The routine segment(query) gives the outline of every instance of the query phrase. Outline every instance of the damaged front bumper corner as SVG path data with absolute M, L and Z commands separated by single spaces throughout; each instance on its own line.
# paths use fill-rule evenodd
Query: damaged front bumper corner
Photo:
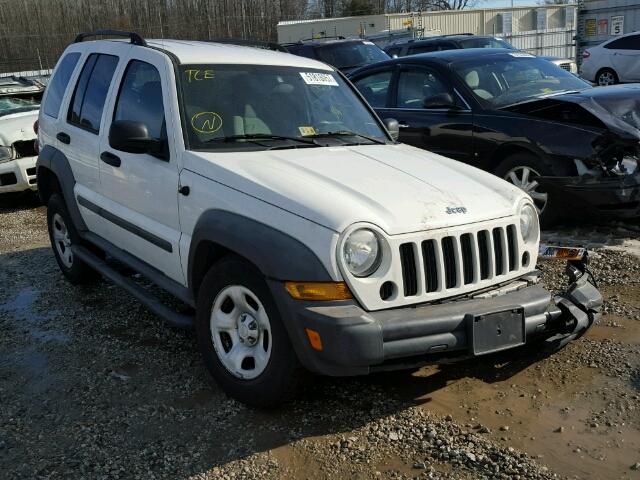
M 595 215 L 605 218 L 640 218 L 640 170 L 632 174 L 606 177 L 578 176 L 574 177 L 538 177 L 538 182 L 548 193 L 562 199 L 567 208 L 572 208 L 574 212 L 588 212 L 589 216 Z
M 375 371 L 418 367 L 425 364 L 455 361 L 510 349 L 536 342 L 547 342 L 551 348 L 559 348 L 583 335 L 599 317 L 602 304 L 602 297 L 582 260 L 568 262 L 569 287 L 562 293 L 553 295 L 538 282 L 538 275 L 530 274 L 506 285 L 468 297 L 432 304 L 428 304 L 371 312 L 366 311 L 352 300 L 331 303 L 293 301 L 279 282 L 273 280 L 270 285 L 280 312 L 299 359 L 306 368 L 320 374 L 341 376 L 366 374 Z M 311 346 L 306 334 L 310 329 L 322 339 L 322 348 L 318 349 Z

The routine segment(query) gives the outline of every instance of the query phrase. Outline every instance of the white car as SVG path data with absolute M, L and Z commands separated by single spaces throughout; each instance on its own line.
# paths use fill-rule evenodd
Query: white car
M 601 86 L 623 83 L 640 82 L 640 32 L 634 32 L 608 40 L 594 47 L 590 47 L 583 52 L 583 57 L 580 69 L 580 75 L 585 79 Z
M 35 149 L 36 135 L 33 124 L 37 121 L 41 97 L 44 86 L 19 77 L 8 76 L 0 78 L 0 194 L 19 192 L 36 189 L 36 166 L 37 154 Z
M 352 85 L 334 67 L 300 56 L 239 46 L 187 41 L 145 40 L 134 33 L 108 31 L 109 35 L 126 36 L 132 43 L 119 40 L 82 41 L 96 34 L 82 34 L 62 54 L 44 98 L 39 121 L 38 187 L 42 201 L 48 205 L 48 228 L 55 258 L 67 279 L 76 284 L 92 280 L 96 271 L 122 287 L 175 327 L 194 326 L 206 367 L 227 393 L 251 405 L 274 405 L 291 395 L 302 368 L 327 375 L 355 375 L 453 358 L 467 358 L 547 339 L 561 345 L 583 334 L 597 318 L 602 299 L 579 260 L 570 264 L 570 290 L 554 297 L 540 285 L 536 265 L 539 242 L 538 217 L 531 198 L 520 189 L 488 173 L 426 151 L 397 143 Z M 194 315 L 177 312 L 111 264 L 116 261 L 127 265 L 193 309 Z M 398 135 L 398 122 L 385 120 L 389 130 Z

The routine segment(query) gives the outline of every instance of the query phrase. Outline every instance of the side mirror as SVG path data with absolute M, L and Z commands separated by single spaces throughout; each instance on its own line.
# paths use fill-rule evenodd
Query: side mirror
M 450 93 L 440 93 L 424 99 L 423 103 L 423 107 L 428 109 L 443 108 L 455 109 L 459 107 L 458 106 Z
M 129 153 L 140 154 L 146 153 L 158 156 L 163 153 L 164 142 L 149 136 L 148 129 L 145 123 L 125 120 L 113 121 L 109 131 L 109 144 L 113 149 Z
M 387 118 L 382 121 L 390 134 L 392 139 L 395 141 L 397 141 L 399 137 L 400 133 L 400 129 L 399 124 L 397 120 L 392 118 Z

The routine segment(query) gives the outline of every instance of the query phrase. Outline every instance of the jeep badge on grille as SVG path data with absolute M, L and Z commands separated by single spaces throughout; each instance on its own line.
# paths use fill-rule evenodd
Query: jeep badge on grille
M 464 207 L 447 207 L 446 209 L 446 213 L 449 214 L 463 214 L 467 213 L 467 209 Z

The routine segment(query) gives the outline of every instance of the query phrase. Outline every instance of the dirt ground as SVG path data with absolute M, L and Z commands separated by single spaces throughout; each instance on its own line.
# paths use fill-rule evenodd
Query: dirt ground
M 73 288 L 61 276 L 49 247 L 43 208 L 28 200 L 0 209 L 0 475 L 2 479 L 63 478 L 323 479 L 328 478 L 549 478 L 640 479 L 640 258 L 630 254 L 638 244 L 640 229 L 621 226 L 572 228 L 546 233 L 546 240 L 571 240 L 597 246 L 592 265 L 606 300 L 606 315 L 586 336 L 554 354 L 533 347 L 460 364 L 425 367 L 419 370 L 340 379 L 313 377 L 306 391 L 294 402 L 271 412 L 252 410 L 226 397 L 209 379 L 197 351 L 193 332 L 171 330 L 121 290 L 104 281 L 89 287 Z M 561 264 L 540 264 L 551 288 L 561 288 Z

